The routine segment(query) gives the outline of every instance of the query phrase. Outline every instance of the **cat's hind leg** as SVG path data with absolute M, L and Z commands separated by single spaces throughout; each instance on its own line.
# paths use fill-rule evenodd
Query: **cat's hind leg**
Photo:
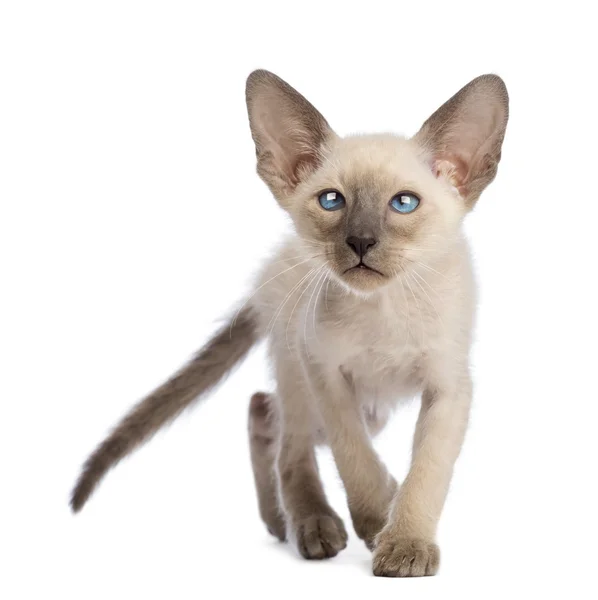
M 248 429 L 251 460 L 255 484 L 258 498 L 259 512 L 270 534 L 282 541 L 286 540 L 285 523 L 281 511 L 278 496 L 275 466 L 277 453 L 278 433 L 278 425 L 273 402 L 271 396 L 258 391 L 250 400 Z

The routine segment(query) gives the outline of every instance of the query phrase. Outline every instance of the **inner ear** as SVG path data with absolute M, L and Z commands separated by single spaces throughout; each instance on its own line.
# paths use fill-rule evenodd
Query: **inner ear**
M 469 207 L 473 205 L 487 185 L 494 179 L 501 156 L 501 149 L 508 119 L 508 94 L 504 82 L 496 75 L 482 75 L 466 85 L 427 119 L 415 138 L 428 152 L 434 175 L 443 178 L 458 191 Z
M 334 134 L 324 117 L 300 93 L 274 74 L 264 70 L 256 70 L 247 79 L 246 96 L 250 125 L 256 149 L 258 173 L 270 188 L 277 199 L 282 201 L 293 192 L 297 185 L 320 165 L 322 158 L 322 152 L 327 142 Z

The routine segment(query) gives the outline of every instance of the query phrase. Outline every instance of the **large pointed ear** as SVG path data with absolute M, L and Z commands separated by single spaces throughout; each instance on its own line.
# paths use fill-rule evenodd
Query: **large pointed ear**
M 257 171 L 279 201 L 284 205 L 286 199 L 295 189 L 297 185 L 320 165 L 322 158 L 322 150 L 329 139 L 335 135 L 324 118 L 305 98 L 289 85 L 274 74 L 264 70 L 255 70 L 248 78 L 246 88 L 246 98 L 251 131 L 256 146 L 257 164 Z
M 476 78 L 464 87 L 436 111 L 424 124 L 414 138 L 428 151 L 435 175 L 444 178 L 456 188 L 468 207 L 472 208 L 486 186 L 494 179 L 501 156 L 501 148 L 505 133 L 508 117 L 508 95 L 506 87 L 501 78 L 496 75 L 488 74 Z

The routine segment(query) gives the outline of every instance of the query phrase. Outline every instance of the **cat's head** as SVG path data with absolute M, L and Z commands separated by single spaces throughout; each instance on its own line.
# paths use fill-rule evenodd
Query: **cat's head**
M 258 172 L 283 208 L 290 214 L 298 234 L 304 241 L 306 256 L 328 267 L 337 279 L 351 290 L 363 293 L 378 289 L 418 265 L 428 267 L 452 248 L 464 216 L 472 208 L 482 191 L 495 178 L 508 117 L 508 95 L 503 81 L 497 75 L 484 75 L 473 80 L 438 109 L 411 140 L 391 135 L 350 136 L 342 138 L 335 134 L 323 116 L 302 96 L 284 81 L 268 71 L 253 71 L 247 81 L 247 101 L 251 130 L 256 147 Z

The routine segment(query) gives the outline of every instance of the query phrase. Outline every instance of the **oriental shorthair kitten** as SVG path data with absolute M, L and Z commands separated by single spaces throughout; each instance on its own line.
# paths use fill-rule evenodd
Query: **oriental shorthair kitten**
M 251 134 L 256 145 L 257 172 L 293 223 L 293 231 L 258 273 L 251 294 L 230 311 L 230 320 L 195 356 L 168 380 L 136 405 L 87 459 L 70 501 L 74 512 L 81 509 L 108 470 L 192 404 L 205 397 L 262 339 L 266 341 L 276 383 L 275 390 L 254 393 L 249 404 L 249 443 L 260 514 L 270 534 L 290 543 L 306 559 L 334 558 L 347 544 L 347 528 L 326 498 L 316 462 L 316 445 L 329 445 L 345 489 L 354 531 L 373 553 L 373 574 L 391 577 L 435 575 L 441 558 L 436 541 L 437 527 L 467 427 L 472 395 L 469 358 L 476 299 L 470 256 L 462 228 L 463 221 L 497 173 L 508 116 L 508 92 L 500 77 L 490 74 L 476 77 L 431 115 L 412 138 L 383 134 L 340 137 L 312 104 L 286 82 L 266 70 L 256 70 L 247 77 L 246 98 Z M 411 466 L 403 482 L 395 482 L 371 444 L 400 401 L 421 394 L 421 408 L 413 439 Z

